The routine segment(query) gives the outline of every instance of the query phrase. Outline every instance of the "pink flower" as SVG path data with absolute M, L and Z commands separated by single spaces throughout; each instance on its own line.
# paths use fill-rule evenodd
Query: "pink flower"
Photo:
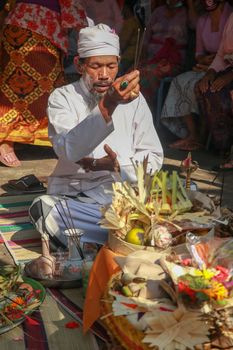
M 220 272 L 212 279 L 219 281 L 217 282 L 223 282 L 228 280 L 229 276 L 229 271 L 228 269 L 218 265 L 217 267 L 216 265 L 216 270 Z

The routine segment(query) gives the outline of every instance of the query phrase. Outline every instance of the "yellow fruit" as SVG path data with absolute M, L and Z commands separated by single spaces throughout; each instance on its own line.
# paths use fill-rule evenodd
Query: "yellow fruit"
M 135 227 L 128 232 L 125 237 L 125 241 L 129 243 L 139 245 L 143 245 L 144 243 L 144 229 L 137 227 Z

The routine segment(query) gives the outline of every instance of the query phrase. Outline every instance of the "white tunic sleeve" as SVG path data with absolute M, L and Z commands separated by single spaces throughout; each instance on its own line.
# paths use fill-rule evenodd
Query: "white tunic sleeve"
M 106 123 L 97 105 L 86 117 L 86 105 L 83 101 L 81 96 L 77 94 L 72 95 L 72 91 L 67 93 L 65 86 L 64 88 L 56 89 L 50 96 L 48 104 L 49 128 L 49 135 L 55 151 L 58 157 L 74 162 L 77 162 L 84 157 L 88 156 L 113 130 L 113 126 L 112 122 Z
M 142 94 L 140 94 L 138 99 L 136 100 L 138 104 L 135 112 L 133 137 L 132 142 L 133 154 L 132 158 L 133 162 L 142 162 L 144 157 L 149 156 L 149 160 L 148 171 L 151 171 L 153 173 L 161 168 L 163 163 L 163 150 L 157 133 L 154 127 L 152 115 L 150 110 Z M 127 166 L 121 165 L 121 175 L 123 179 L 127 179 L 131 181 L 135 181 L 136 177 L 134 169 L 132 165 Z

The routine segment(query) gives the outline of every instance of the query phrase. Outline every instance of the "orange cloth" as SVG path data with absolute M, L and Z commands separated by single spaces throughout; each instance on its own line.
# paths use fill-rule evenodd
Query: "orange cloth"
M 114 256 L 118 256 L 104 245 L 99 252 L 96 258 L 92 267 L 89 279 L 88 287 L 84 305 L 83 328 L 84 334 L 100 316 L 100 299 L 102 296 L 112 275 L 121 269 L 114 260 Z

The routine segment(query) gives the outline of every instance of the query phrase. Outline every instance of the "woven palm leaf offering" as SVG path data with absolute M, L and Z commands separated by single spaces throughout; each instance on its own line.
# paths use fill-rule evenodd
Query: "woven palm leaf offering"
M 205 210 L 201 210 L 196 211 L 192 204 L 180 178 L 176 170 L 169 174 L 166 170 L 157 172 L 153 175 L 147 172 L 147 167 L 148 159 L 146 158 L 142 163 L 134 165 L 137 181 L 134 185 L 127 182 L 117 182 L 113 184 L 113 197 L 111 205 L 103 210 L 103 218 L 100 222 L 101 226 L 110 230 L 109 239 L 109 245 L 114 251 L 114 244 L 117 245 L 116 241 L 125 242 L 130 251 L 144 247 L 156 249 L 166 249 L 171 246 L 179 244 L 184 242 L 186 232 L 192 230 L 203 234 L 208 232 L 212 226 L 211 219 L 211 214 Z
M 209 324 L 209 336 L 211 343 L 211 348 L 233 349 L 233 241 L 232 237 L 228 238 L 210 237 L 198 237 L 190 233 L 187 237 L 187 247 L 190 253 L 190 258 L 184 257 L 177 255 L 170 255 L 161 259 L 161 264 L 170 277 L 173 282 L 173 289 L 178 297 L 189 311 L 196 311 L 201 312 L 202 316 Z
M 112 336 L 124 349 L 151 350 L 184 350 L 233 349 L 233 238 L 226 239 L 206 236 L 198 237 L 189 233 L 186 243 L 189 253 L 178 254 L 174 252 L 157 260 L 157 252 L 139 251 L 130 254 L 126 257 L 115 258 L 122 269 L 120 273 L 112 277 L 101 301 L 102 311 L 102 320 Z
M 21 275 L 20 266 L 0 266 L 0 334 L 10 330 L 18 325 L 23 322 L 26 318 L 30 319 L 28 315 L 38 308 L 44 299 L 45 295 L 45 291 L 39 282 L 29 278 L 23 277 Z
M 123 271 L 112 277 L 101 301 L 102 313 L 102 320 L 114 342 L 118 342 L 123 349 L 151 350 L 166 350 L 207 349 L 204 346 L 210 342 L 209 337 L 209 329 L 211 324 L 198 309 L 193 310 L 189 310 L 182 301 L 170 277 L 164 271 L 156 260 L 157 252 L 152 252 L 138 251 L 120 259 L 125 259 L 121 270 Z

